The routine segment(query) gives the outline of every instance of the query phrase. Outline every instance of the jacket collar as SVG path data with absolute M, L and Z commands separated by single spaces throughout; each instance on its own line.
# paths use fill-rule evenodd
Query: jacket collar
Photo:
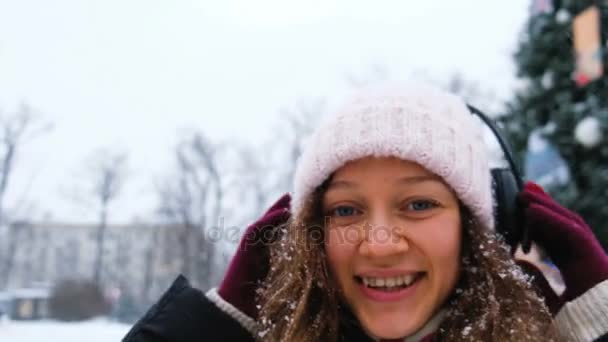
M 425 340 L 425 338 L 434 334 L 438 330 L 441 323 L 445 317 L 447 312 L 444 308 L 436 314 L 419 330 L 413 335 L 405 338 L 403 342 L 417 342 Z

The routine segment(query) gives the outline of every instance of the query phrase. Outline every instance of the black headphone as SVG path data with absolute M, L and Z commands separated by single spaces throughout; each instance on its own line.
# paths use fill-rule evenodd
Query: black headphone
M 492 168 L 491 173 L 494 190 L 494 195 L 496 202 L 494 213 L 497 231 L 503 236 L 508 244 L 513 247 L 520 243 L 525 254 L 528 253 L 531 246 L 529 231 L 523 223 L 519 207 L 517 204 L 517 195 L 523 188 L 523 180 L 520 174 L 511 151 L 506 140 L 501 134 L 494 122 L 478 109 L 468 104 L 467 105 L 472 114 L 480 118 L 486 126 L 490 129 L 500 145 L 509 166 L 508 168 Z

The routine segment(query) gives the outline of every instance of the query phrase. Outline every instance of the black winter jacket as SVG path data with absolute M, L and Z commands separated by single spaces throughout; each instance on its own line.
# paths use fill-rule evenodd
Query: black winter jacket
M 220 309 L 199 290 L 191 286 L 185 277 L 179 276 L 165 293 L 133 327 L 124 338 L 122 342 L 187 342 L 220 341 L 251 342 L 255 341 L 252 335 L 232 317 Z M 355 326 L 349 326 L 348 328 L 340 327 L 340 340 L 352 342 L 374 342 L 361 329 Z M 594 341 L 608 342 L 608 333 Z
M 246 330 L 236 321 L 218 308 L 199 290 L 191 286 L 185 277 L 179 276 L 156 304 L 152 306 L 146 314 L 138 321 L 124 338 L 122 342 L 164 342 L 239 341 L 254 341 L 250 333 Z
M 221 310 L 198 289 L 192 287 L 184 276 L 179 276 L 165 293 L 133 327 L 124 338 L 122 342 L 187 342 L 220 341 L 253 342 L 254 340 L 251 334 L 234 319 Z M 359 329 L 352 327 L 348 329 L 342 329 L 342 340 L 358 342 L 374 342 Z

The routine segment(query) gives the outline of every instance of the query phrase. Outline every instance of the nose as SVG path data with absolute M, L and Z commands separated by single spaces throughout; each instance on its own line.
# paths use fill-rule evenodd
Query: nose
M 381 215 L 369 220 L 366 224 L 364 237 L 361 242 L 359 249 L 361 254 L 368 257 L 379 258 L 400 254 L 409 250 L 410 244 L 406 236 L 402 232 L 402 227 L 396 222 L 386 215 Z

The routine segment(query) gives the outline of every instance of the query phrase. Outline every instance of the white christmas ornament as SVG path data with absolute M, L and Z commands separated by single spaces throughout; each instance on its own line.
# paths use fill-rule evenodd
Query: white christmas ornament
M 602 134 L 599 120 L 592 116 L 588 116 L 579 122 L 576 127 L 574 133 L 576 140 L 582 145 L 587 148 L 592 148 L 598 145 L 602 138 Z
M 551 72 L 547 72 L 542 76 L 541 81 L 542 86 L 546 89 L 549 89 L 553 87 L 553 75 Z
M 565 9 L 563 9 L 563 8 L 559 10 L 556 15 L 556 19 L 558 23 L 563 24 L 569 21 L 571 16 L 569 12 Z

